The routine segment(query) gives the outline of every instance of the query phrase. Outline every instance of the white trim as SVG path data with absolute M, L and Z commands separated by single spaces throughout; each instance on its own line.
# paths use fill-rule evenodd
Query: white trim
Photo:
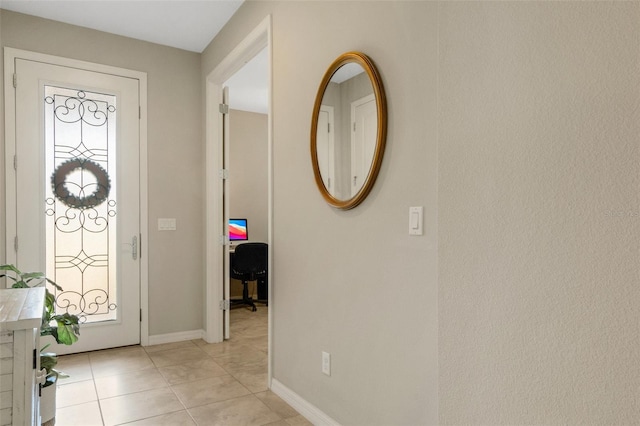
M 185 341 L 192 340 L 202 339 L 205 333 L 201 328 L 200 330 L 195 330 L 178 332 L 156 335 L 148 336 L 148 343 L 141 346 L 147 346 L 163 344 Z
M 146 78 L 146 73 L 144 72 L 95 63 L 73 59 L 61 57 L 35 52 L 12 48 L 4 47 L 5 59 L 9 58 L 12 61 L 17 58 L 39 62 L 45 62 L 51 64 L 90 71 L 137 79 Z M 9 66 L 13 71 L 13 65 Z
M 16 264 L 16 260 L 17 256 L 14 250 L 14 241 L 16 234 L 17 212 L 15 208 L 9 207 L 17 204 L 16 173 L 12 172 L 14 157 L 16 153 L 16 148 L 15 144 L 16 136 L 16 129 L 15 90 L 13 87 L 13 75 L 15 71 L 15 59 L 17 52 L 13 49 L 4 47 L 4 74 L 5 140 L 4 146 L 5 152 L 5 167 L 4 171 L 5 185 L 5 260 L 6 264 Z
M 5 174 L 6 189 L 5 194 L 6 263 L 16 263 L 16 254 L 13 248 L 13 243 L 16 232 L 16 210 L 9 207 L 16 205 L 17 192 L 15 173 L 11 173 L 15 151 L 15 90 L 13 90 L 13 76 L 15 68 L 15 62 L 17 58 L 97 72 L 135 79 L 139 80 L 139 103 L 141 110 L 141 115 L 139 124 L 140 150 L 140 240 L 142 251 L 140 261 L 140 306 L 142 313 L 140 328 L 140 340 L 142 345 L 148 344 L 149 339 L 148 306 L 148 227 L 148 170 L 147 139 L 148 135 L 147 118 L 147 73 L 106 65 L 66 58 L 18 49 L 5 47 L 4 51 L 5 125 Z
M 268 243 L 268 292 L 267 297 L 273 307 L 274 296 L 273 263 L 273 251 L 274 207 L 274 180 L 273 153 L 274 149 L 273 134 L 273 48 L 272 21 L 271 14 L 264 19 L 263 23 L 266 28 L 267 44 L 267 55 L 268 91 L 267 95 L 268 103 L 268 149 L 267 156 L 268 178 L 267 182 L 268 202 L 268 231 L 267 235 Z M 273 374 L 273 318 L 273 309 L 268 309 L 268 336 L 267 357 L 268 361 L 267 370 L 267 386 L 271 389 Z
M 141 345 L 148 345 L 149 339 L 149 266 L 149 223 L 148 200 L 148 127 L 147 119 L 148 107 L 147 100 L 148 96 L 147 87 L 147 73 L 140 73 L 139 79 L 140 83 L 139 88 L 140 92 L 139 96 L 140 108 L 140 138 L 139 142 L 140 158 L 139 177 L 140 187 L 139 191 L 140 203 L 140 288 L 140 306 L 141 310 L 140 339 Z
M 277 379 L 273 378 L 271 384 L 271 391 L 276 394 L 310 422 L 317 426 L 323 425 L 330 426 L 340 426 L 340 424 L 315 406 L 307 401 L 299 395 L 281 383 Z

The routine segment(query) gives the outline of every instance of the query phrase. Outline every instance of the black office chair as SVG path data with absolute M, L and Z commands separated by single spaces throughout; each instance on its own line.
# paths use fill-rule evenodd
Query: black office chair
M 231 278 L 242 281 L 243 289 L 243 295 L 242 299 L 233 299 L 230 301 L 232 306 L 239 305 L 249 305 L 254 313 L 257 309 L 253 300 L 248 293 L 248 281 L 263 281 L 266 286 L 267 274 L 267 267 L 268 245 L 265 243 L 244 243 L 236 246 L 234 254 L 231 258 L 230 273 Z

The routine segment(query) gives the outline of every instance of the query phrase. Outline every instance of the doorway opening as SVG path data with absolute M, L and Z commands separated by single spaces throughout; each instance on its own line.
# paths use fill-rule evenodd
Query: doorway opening
M 224 295 L 234 309 L 251 307 L 254 313 L 259 305 L 261 311 L 268 302 L 267 292 L 268 282 L 263 272 L 264 262 L 268 257 L 263 246 L 254 243 L 268 243 L 268 193 L 267 189 L 268 173 L 268 88 L 267 51 L 266 47 L 224 83 L 223 94 L 226 103 L 223 135 L 225 171 L 224 190 L 224 222 L 228 224 L 229 250 L 227 271 L 224 275 Z M 227 310 L 224 317 L 224 338 L 229 340 L 236 329 L 232 314 Z M 264 320 L 267 316 L 261 312 Z
M 229 149 L 225 147 L 225 122 L 228 131 L 229 119 L 220 112 L 225 110 L 223 97 L 225 85 L 249 62 L 261 54 L 265 56 L 267 88 L 267 106 L 266 115 L 267 137 L 266 157 L 261 160 L 266 163 L 267 177 L 266 241 L 268 245 L 268 282 L 272 284 L 272 231 L 273 227 L 272 150 L 271 77 L 271 17 L 267 16 L 206 78 L 206 205 L 205 213 L 206 221 L 206 283 L 205 306 L 206 318 L 205 341 L 210 342 L 222 342 L 225 337 L 225 318 L 229 318 L 228 300 L 225 299 L 225 279 L 228 284 L 229 264 L 229 254 L 228 231 L 229 207 L 234 205 L 225 189 L 229 172 L 224 168 L 229 160 Z M 271 380 L 271 341 L 272 309 L 268 311 L 268 387 Z M 269 285 L 267 299 L 272 300 L 273 285 Z

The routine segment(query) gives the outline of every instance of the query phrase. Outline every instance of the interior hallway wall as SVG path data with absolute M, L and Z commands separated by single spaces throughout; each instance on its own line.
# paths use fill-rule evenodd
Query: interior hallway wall
M 249 230 L 249 240 L 257 242 L 268 242 L 268 160 L 267 156 L 268 150 L 267 115 L 239 110 L 230 110 L 230 163 L 229 167 L 230 205 L 230 218 L 247 218 Z
M 203 77 L 268 14 L 273 15 L 275 268 L 274 273 L 274 377 L 342 424 L 632 424 L 638 419 L 639 369 L 638 205 L 639 65 L 639 2 L 269 2 L 247 1 L 203 54 Z M 311 114 L 315 93 L 325 69 L 337 55 L 347 50 L 362 50 L 378 64 L 389 100 L 389 138 L 380 177 L 369 198 L 355 210 L 341 213 L 326 206 L 315 188 L 308 152 Z M 425 205 L 425 237 L 407 237 L 407 207 Z M 332 377 L 320 373 L 320 351 L 332 352 Z
M 274 268 L 272 286 L 274 378 L 344 425 L 437 424 L 437 144 L 437 84 L 437 4 L 428 2 L 257 2 L 247 1 L 203 53 L 203 78 L 270 13 L 273 19 Z M 328 206 L 316 188 L 310 160 L 309 145 L 311 115 L 318 86 L 326 69 L 336 57 L 348 50 L 364 51 L 377 64 L 388 96 L 389 118 L 389 137 L 380 175 L 369 197 L 356 209 L 341 212 Z M 425 236 L 408 236 L 408 207 L 425 206 Z M 321 373 L 321 351 L 331 352 L 332 374 L 329 378 Z
M 2 212 L 2 217 L 4 218 L 4 213 L 6 208 L 5 203 L 5 177 L 4 172 L 5 154 L 4 115 L 4 58 L 3 54 L 0 54 L 0 135 L 0 212 Z M 4 219 L 0 221 L 0 263 L 5 264 L 6 262 L 5 244 L 6 238 L 6 229 Z M 4 11 L 0 8 L 0 47 L 4 46 L 2 34 L 2 18 Z
M 439 251 L 440 419 L 442 424 L 636 424 L 640 418 L 640 284 L 638 271 L 640 246 L 640 2 L 444 2 L 440 4 L 439 113 Z
M 148 159 L 149 247 L 142 247 L 142 256 L 149 256 L 149 333 L 154 335 L 203 329 L 203 237 L 202 232 L 203 216 L 202 113 L 201 107 L 200 54 L 167 47 L 4 10 L 1 16 L 2 46 L 10 47 L 147 72 L 148 82 Z M 177 218 L 177 232 L 157 232 L 157 220 L 160 216 Z M 0 166 L 0 175 L 4 177 L 4 161 Z M 4 136 L 4 126 L 0 131 Z

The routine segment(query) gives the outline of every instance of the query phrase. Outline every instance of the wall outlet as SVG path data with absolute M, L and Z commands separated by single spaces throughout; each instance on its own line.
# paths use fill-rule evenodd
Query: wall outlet
M 322 371 L 325 375 L 330 376 L 331 374 L 331 357 L 330 353 L 322 351 Z

